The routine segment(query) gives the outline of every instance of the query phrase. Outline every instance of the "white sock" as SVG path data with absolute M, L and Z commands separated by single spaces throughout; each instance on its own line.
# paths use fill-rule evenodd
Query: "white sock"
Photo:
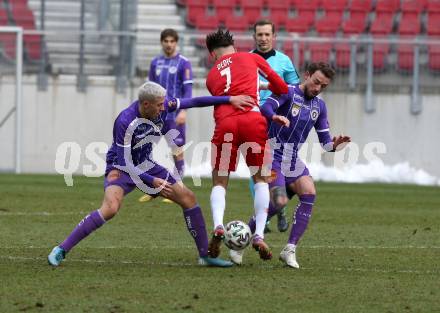
M 270 198 L 269 188 L 267 183 L 259 182 L 254 185 L 255 196 L 254 201 L 255 216 L 256 224 L 255 234 L 264 239 L 264 230 L 268 214 L 268 210 Z
M 223 220 L 225 208 L 225 199 L 226 191 L 224 187 L 219 185 L 212 187 L 212 189 L 210 198 L 212 217 L 213 217 L 214 229 L 218 226 L 223 226 Z

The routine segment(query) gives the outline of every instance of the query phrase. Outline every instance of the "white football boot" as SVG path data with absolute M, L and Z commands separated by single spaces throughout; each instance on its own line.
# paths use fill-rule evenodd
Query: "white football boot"
M 287 266 L 294 268 L 299 269 L 299 265 L 297 261 L 296 260 L 296 246 L 292 244 L 287 244 L 281 252 L 279 257 L 280 261 L 284 262 Z
M 231 261 L 237 265 L 241 265 L 242 263 L 243 258 L 244 250 L 238 250 L 240 251 L 232 250 L 231 248 L 230 253 L 230 257 Z

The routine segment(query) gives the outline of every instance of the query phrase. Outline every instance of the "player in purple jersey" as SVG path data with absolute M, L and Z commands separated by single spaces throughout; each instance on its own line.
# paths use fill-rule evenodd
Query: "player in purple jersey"
M 146 82 L 140 87 L 137 101 L 121 112 L 115 121 L 113 131 L 113 142 L 107 154 L 106 161 L 107 165 L 104 184 L 104 197 L 101 207 L 85 217 L 62 243 L 54 248 L 48 257 L 49 265 L 58 266 L 65 257 L 67 253 L 83 239 L 116 215 L 120 208 L 124 197 L 136 187 L 153 196 L 162 196 L 170 199 L 182 207 L 184 217 L 188 230 L 194 239 L 199 253 L 199 264 L 223 267 L 232 266 L 230 262 L 215 258 L 208 257 L 208 239 L 202 212 L 196 201 L 194 194 L 187 187 L 164 168 L 152 159 L 153 144 L 160 140 L 164 123 L 168 114 L 180 109 L 228 103 L 243 110 L 242 106 L 253 106 L 253 100 L 248 96 L 226 97 L 202 97 L 190 99 L 172 99 L 166 98 L 166 89 L 153 82 Z M 165 134 L 172 137 L 176 135 L 172 131 Z
M 160 38 L 163 54 L 156 57 L 151 61 L 148 79 L 159 84 L 167 90 L 167 96 L 174 98 L 192 98 L 192 93 L 193 75 L 190 61 L 188 59 L 177 52 L 177 46 L 179 38 L 178 33 L 173 29 L 164 29 L 161 33 Z M 173 154 L 176 169 L 179 175 L 183 177 L 184 171 L 184 159 L 181 147 L 185 144 L 186 138 L 185 134 L 186 110 L 178 110 L 167 115 L 164 126 L 164 133 L 171 129 L 175 129 L 179 132 L 172 142 L 168 141 L 169 145 L 175 147 Z M 145 196 L 141 201 L 147 201 L 148 200 Z
M 260 109 L 269 121 L 268 133 L 273 149 L 272 174 L 272 181 L 269 185 L 271 197 L 268 216 L 274 216 L 296 193 L 300 199 L 294 215 L 294 220 L 287 244 L 280 254 L 280 260 L 289 266 L 295 268 L 299 268 L 296 258 L 296 246 L 305 231 L 310 219 L 313 205 L 315 200 L 316 192 L 313 180 L 305 164 L 298 156 L 298 152 L 308 136 L 311 129 L 315 128 L 321 145 L 326 151 L 331 152 L 342 149 L 352 138 L 342 135 L 332 138 L 330 135 L 325 102 L 317 97 L 330 83 L 334 76 L 335 72 L 326 62 L 310 63 L 306 70 L 304 83 L 294 85 L 290 85 L 288 93 L 280 96 L 272 94 Z M 241 265 L 243 253 L 231 250 L 230 255 L 233 262 Z M 248 222 L 251 230 L 255 230 L 255 217 Z

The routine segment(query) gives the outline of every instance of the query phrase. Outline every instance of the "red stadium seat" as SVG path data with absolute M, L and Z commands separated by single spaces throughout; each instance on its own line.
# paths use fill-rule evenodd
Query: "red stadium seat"
M 350 68 L 351 58 L 351 44 L 349 43 L 335 43 L 335 57 L 336 55 L 335 62 L 336 68 L 342 70 L 346 70 Z
M 16 36 L 15 34 L 5 33 L 0 33 L 0 47 L 2 47 L 2 49 L 0 49 L 0 51 L 3 50 L 4 55 L 9 58 L 14 59 L 15 59 L 16 53 Z
M 403 13 L 413 12 L 414 13 L 420 13 L 425 10 L 427 3 L 427 1 L 425 0 L 402 0 L 401 5 L 401 9 Z
M 237 0 L 239 1 L 239 5 L 241 6 L 243 11 L 243 15 L 248 19 L 249 23 L 253 24 L 258 20 L 262 18 L 263 1 L 261 0 Z
M 235 14 L 234 13 L 236 5 L 236 1 L 234 0 L 213 0 L 213 6 L 215 9 L 216 14 L 220 21 L 225 21 L 227 16 Z
M 311 0 L 307 1 L 301 0 L 291 0 L 291 5 L 298 11 L 316 11 L 321 5 L 321 0 Z
M 429 45 L 428 48 L 428 68 L 436 72 L 440 72 L 440 45 Z
M 331 49 L 332 49 L 332 44 L 330 43 L 311 43 L 309 44 L 310 58 L 309 62 L 319 62 L 317 61 L 329 62 Z
M 374 44 L 373 45 L 373 68 L 376 70 L 384 70 L 386 66 L 386 58 L 389 53 L 390 49 L 390 45 L 387 43 L 376 43 Z
M 414 45 L 412 44 L 401 44 L 400 46 L 399 44 L 397 51 L 398 57 L 398 61 L 397 63 L 398 69 L 408 72 L 412 72 L 413 71 L 414 63 Z
M 296 63 L 294 57 L 295 59 L 293 43 L 292 41 L 285 41 L 282 49 L 285 54 L 291 59 L 293 63 Z M 298 42 L 299 52 L 299 58 L 298 63 L 300 66 L 301 67 L 304 63 L 305 46 L 304 42 L 300 42 L 299 44 Z
M 342 19 L 343 13 L 342 11 L 328 11 L 330 12 L 326 12 L 326 15 L 317 21 L 316 20 L 315 27 L 317 32 L 321 34 L 332 35 L 334 35 L 339 29 L 342 23 Z
M 435 12 L 433 13 L 429 12 L 428 14 L 428 18 L 426 26 L 427 30 L 427 34 L 431 36 L 440 36 L 440 12 Z
M 367 14 L 369 13 L 362 11 L 351 11 L 350 14 L 350 19 L 344 21 L 342 25 L 342 29 L 345 34 L 359 34 L 364 32 L 366 28 L 366 22 Z
M 271 10 L 270 15 L 269 15 L 266 17 L 274 23 L 277 29 L 278 29 L 285 26 L 289 17 L 288 11 L 275 11 Z
M 41 57 L 41 39 L 40 35 L 24 35 L 24 42 L 28 58 L 32 60 L 39 60 Z
M 326 11 L 344 11 L 348 4 L 348 0 L 322 0 L 322 4 L 321 2 L 322 8 Z
M 303 33 L 307 32 L 313 24 L 315 19 L 315 11 L 299 11 L 298 10 L 296 18 L 291 18 L 286 21 L 286 26 L 285 24 L 286 31 L 290 32 Z
M 225 23 L 225 25 L 229 30 L 243 32 L 248 30 L 250 26 L 246 16 L 238 16 L 234 14 L 233 14 L 226 16 Z
M 196 26 L 197 22 L 197 19 L 201 16 L 206 14 L 207 6 L 205 5 L 190 5 L 192 6 L 187 6 L 187 12 L 186 19 L 187 23 L 193 26 Z
M 393 13 L 399 10 L 400 6 L 400 0 L 377 0 L 376 3 L 376 9 L 375 7 L 376 12 L 386 12 Z
M 254 49 L 255 46 L 254 41 L 253 39 L 237 39 L 235 40 L 234 41 L 234 47 L 240 52 L 248 52 Z
M 290 3 L 288 1 L 284 0 L 269 0 L 268 2 L 267 0 L 267 5 L 271 11 L 288 11 L 290 7 Z
M 278 28 L 280 27 L 284 27 L 286 23 L 286 21 L 288 17 L 290 4 L 287 1 L 283 0 L 271 0 L 268 4 L 269 9 L 270 7 L 270 13 L 268 17 L 267 18 L 271 20 Z
M 216 16 L 203 14 L 204 15 L 200 15 L 196 20 L 196 27 L 200 30 L 213 30 L 217 29 L 220 24 L 220 23 L 217 17 Z
M 436 13 L 434 12 L 440 13 L 440 0 L 428 0 L 427 5 L 427 9 L 428 13 Z
M 372 0 L 352 0 L 349 7 L 350 11 L 364 12 L 368 12 L 371 11 L 373 2 Z
M 400 22 L 398 31 L 401 36 L 404 35 L 416 35 L 420 33 L 421 29 L 421 24 L 420 22 L 418 13 L 408 12 L 404 13 L 402 13 L 401 20 Z
M 8 19 L 7 11 L 0 7 L 0 25 L 8 25 L 9 22 Z
M 372 23 L 371 27 L 370 32 L 375 35 L 386 35 L 391 33 L 392 32 L 393 24 L 393 15 L 391 14 L 386 13 L 381 15 L 377 15 L 375 20 Z

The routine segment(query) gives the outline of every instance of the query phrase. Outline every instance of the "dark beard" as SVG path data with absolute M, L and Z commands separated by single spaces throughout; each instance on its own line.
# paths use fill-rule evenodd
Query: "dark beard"
M 314 97 L 309 95 L 308 89 L 307 86 L 304 86 L 304 97 L 306 100 L 310 100 L 314 98 Z

